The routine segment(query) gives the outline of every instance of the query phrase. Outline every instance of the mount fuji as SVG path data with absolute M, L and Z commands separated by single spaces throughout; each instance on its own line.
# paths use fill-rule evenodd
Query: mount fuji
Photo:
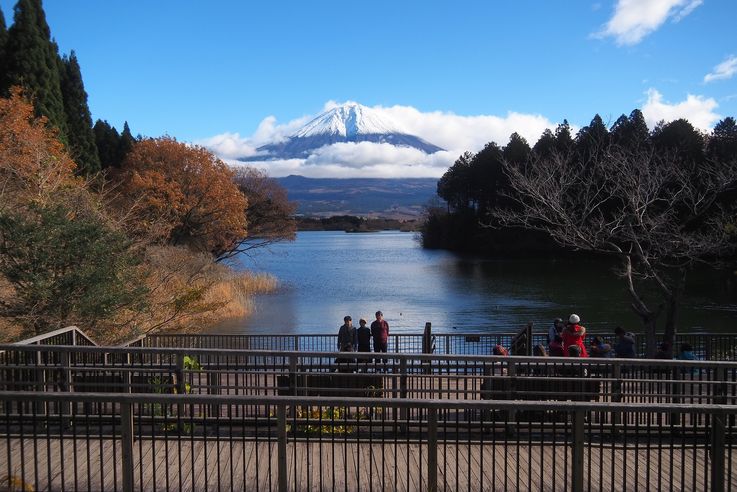
M 324 112 L 303 126 L 283 141 L 257 147 L 257 155 L 237 159 L 241 161 L 263 161 L 285 159 L 306 159 L 319 148 L 337 143 L 354 142 L 368 142 L 389 144 L 400 147 L 409 147 L 417 149 L 427 154 L 432 154 L 445 149 L 426 141 L 419 137 L 403 132 L 396 123 L 374 109 L 355 103 L 347 103 Z

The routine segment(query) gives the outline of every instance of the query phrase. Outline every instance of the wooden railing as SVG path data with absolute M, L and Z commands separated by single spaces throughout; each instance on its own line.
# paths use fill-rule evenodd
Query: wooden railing
M 650 405 L 617 403 L 427 400 L 331 397 L 264 397 L 221 395 L 87 394 L 0 392 L 0 402 L 5 409 L 0 430 L 0 466 L 11 488 L 41 490 L 314 490 L 480 490 L 484 489 L 525 490 L 559 489 L 566 490 L 721 490 L 737 488 L 736 407 L 715 405 Z M 206 417 L 208 407 L 229 408 L 228 414 L 245 414 L 245 408 L 262 408 L 261 417 L 225 421 Z M 41 407 L 55 409 L 44 416 L 32 410 Z M 674 413 L 683 417 L 662 426 Z M 508 417 L 512 414 L 526 416 L 521 420 Z
M 139 347 L 212 348 L 257 350 L 334 351 L 337 334 L 216 335 L 202 334 L 154 334 L 136 339 L 126 345 Z M 431 341 L 430 346 L 435 354 L 460 355 L 491 355 L 493 347 L 498 344 L 508 348 L 513 346 L 515 337 L 521 333 L 442 333 L 432 332 L 429 337 Z M 677 353 L 682 343 L 690 344 L 698 358 L 704 360 L 737 360 L 737 334 L 695 333 L 695 334 L 676 334 L 674 352 Z M 395 333 L 389 335 L 388 352 L 409 353 L 425 353 L 428 338 L 427 333 Z M 530 354 L 535 345 L 547 346 L 547 333 L 535 333 L 526 327 L 523 331 L 524 344 L 520 343 L 520 350 Z M 616 337 L 612 334 L 591 332 L 586 335 L 585 343 L 588 347 L 594 336 L 599 336 L 606 342 L 612 344 L 616 343 Z M 645 335 L 636 333 L 636 351 L 639 357 L 645 357 Z

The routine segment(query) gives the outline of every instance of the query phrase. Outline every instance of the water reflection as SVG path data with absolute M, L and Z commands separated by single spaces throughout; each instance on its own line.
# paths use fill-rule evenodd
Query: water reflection
M 553 318 L 579 312 L 589 329 L 611 331 L 616 324 L 639 330 L 639 321 L 631 312 L 623 282 L 615 277 L 612 264 L 593 260 L 497 260 L 460 257 L 444 251 L 429 251 L 421 249 L 411 233 L 392 232 L 353 234 L 338 232 L 300 232 L 296 242 L 280 244 L 251 256 L 238 258 L 236 266 L 272 273 L 280 279 L 281 287 L 277 293 L 256 299 L 254 315 L 246 319 L 230 321 L 216 328 L 217 332 L 240 333 L 323 333 L 336 331 L 345 314 L 371 321 L 375 310 L 381 309 L 394 332 L 419 332 L 427 321 L 432 321 L 435 330 L 478 332 L 511 331 L 531 321 L 542 331 Z M 714 273 L 697 273 L 689 285 L 681 319 L 681 330 L 734 331 L 737 317 L 737 301 L 716 281 Z

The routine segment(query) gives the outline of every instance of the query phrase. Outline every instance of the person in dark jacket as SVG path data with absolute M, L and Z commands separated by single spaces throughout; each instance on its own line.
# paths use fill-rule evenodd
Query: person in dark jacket
M 360 319 L 359 323 L 359 327 L 356 332 L 358 347 L 358 352 L 371 352 L 371 338 L 372 336 L 370 328 L 368 327 L 365 319 Z
M 635 335 L 630 332 L 626 332 L 622 327 L 618 326 L 615 329 L 615 334 L 617 337 L 617 341 L 614 345 L 614 350 L 617 358 L 636 358 L 635 339 Z
M 355 328 L 352 324 L 352 320 L 351 316 L 344 316 L 344 323 L 339 329 L 338 335 L 337 346 L 338 351 L 345 351 L 344 348 L 349 345 L 351 346 L 351 352 L 357 345 L 356 332 Z

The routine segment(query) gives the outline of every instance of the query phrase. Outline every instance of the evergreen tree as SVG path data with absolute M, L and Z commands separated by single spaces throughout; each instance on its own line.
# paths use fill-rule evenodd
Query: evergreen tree
M 121 138 L 117 130 L 106 121 L 98 119 L 93 127 L 93 131 L 100 164 L 102 169 L 112 167 L 119 168 L 121 161 L 119 157 L 119 151 L 121 144 Z
M 135 139 L 132 135 L 127 121 L 125 120 L 123 130 L 120 135 L 120 140 L 117 153 L 118 155 L 118 163 L 122 163 L 129 152 L 132 148 L 135 141 Z
M 78 169 L 81 174 L 92 174 L 99 171 L 101 167 L 92 126 L 92 121 L 79 65 L 73 50 L 68 57 L 64 57 L 61 64 L 61 86 L 68 129 L 68 149 L 72 157 L 78 165 Z
M 503 154 L 505 160 L 515 164 L 520 165 L 527 161 L 531 150 L 526 140 L 516 132 L 510 136 L 508 144 L 504 147 Z
M 635 149 L 640 146 L 648 144 L 650 133 L 642 113 L 639 109 L 635 109 L 630 114 L 629 118 L 624 115 L 620 116 L 611 129 L 611 138 L 613 143 L 620 145 L 626 148 Z
M 4 15 L 0 8 L 0 94 L 5 94 L 6 88 L 4 85 L 5 81 L 4 80 L 6 72 L 6 49 L 8 33 L 7 30 Z
M 489 142 L 485 147 L 474 156 L 470 164 L 470 186 L 475 200 L 478 204 L 478 216 L 485 216 L 489 210 L 496 206 L 498 201 L 500 188 L 503 187 L 505 180 L 502 162 L 503 157 L 501 148 L 494 142 Z
M 556 137 L 550 129 L 545 129 L 541 136 L 535 144 L 532 150 L 537 156 L 542 157 L 548 158 L 555 152 L 556 148 Z
M 565 120 L 564 118 L 563 123 L 559 124 L 555 131 L 556 147 L 556 152 L 562 154 L 568 153 L 573 145 L 573 140 L 570 126 L 566 118 Z
M 576 152 L 579 158 L 583 162 L 587 162 L 596 158 L 601 150 L 607 147 L 610 140 L 610 136 L 607 128 L 600 116 L 596 114 L 588 126 L 583 127 L 578 133 L 576 137 Z
M 33 98 L 37 114 L 47 116 L 50 125 L 59 129 L 61 140 L 66 140 L 67 128 L 60 82 L 58 48 L 51 39 L 50 32 L 40 0 L 19 0 L 14 9 L 14 23 L 8 31 L 8 38 L 6 46 L 6 69 L 4 90 L 13 85 L 22 85 Z
M 733 117 L 726 117 L 715 125 L 713 132 L 708 144 L 707 151 L 710 158 L 722 161 L 737 159 L 737 123 Z
M 656 148 L 662 151 L 673 152 L 678 161 L 685 165 L 701 163 L 704 159 L 705 141 L 704 136 L 685 119 L 678 119 L 666 124 L 658 124 L 652 133 L 652 140 Z

